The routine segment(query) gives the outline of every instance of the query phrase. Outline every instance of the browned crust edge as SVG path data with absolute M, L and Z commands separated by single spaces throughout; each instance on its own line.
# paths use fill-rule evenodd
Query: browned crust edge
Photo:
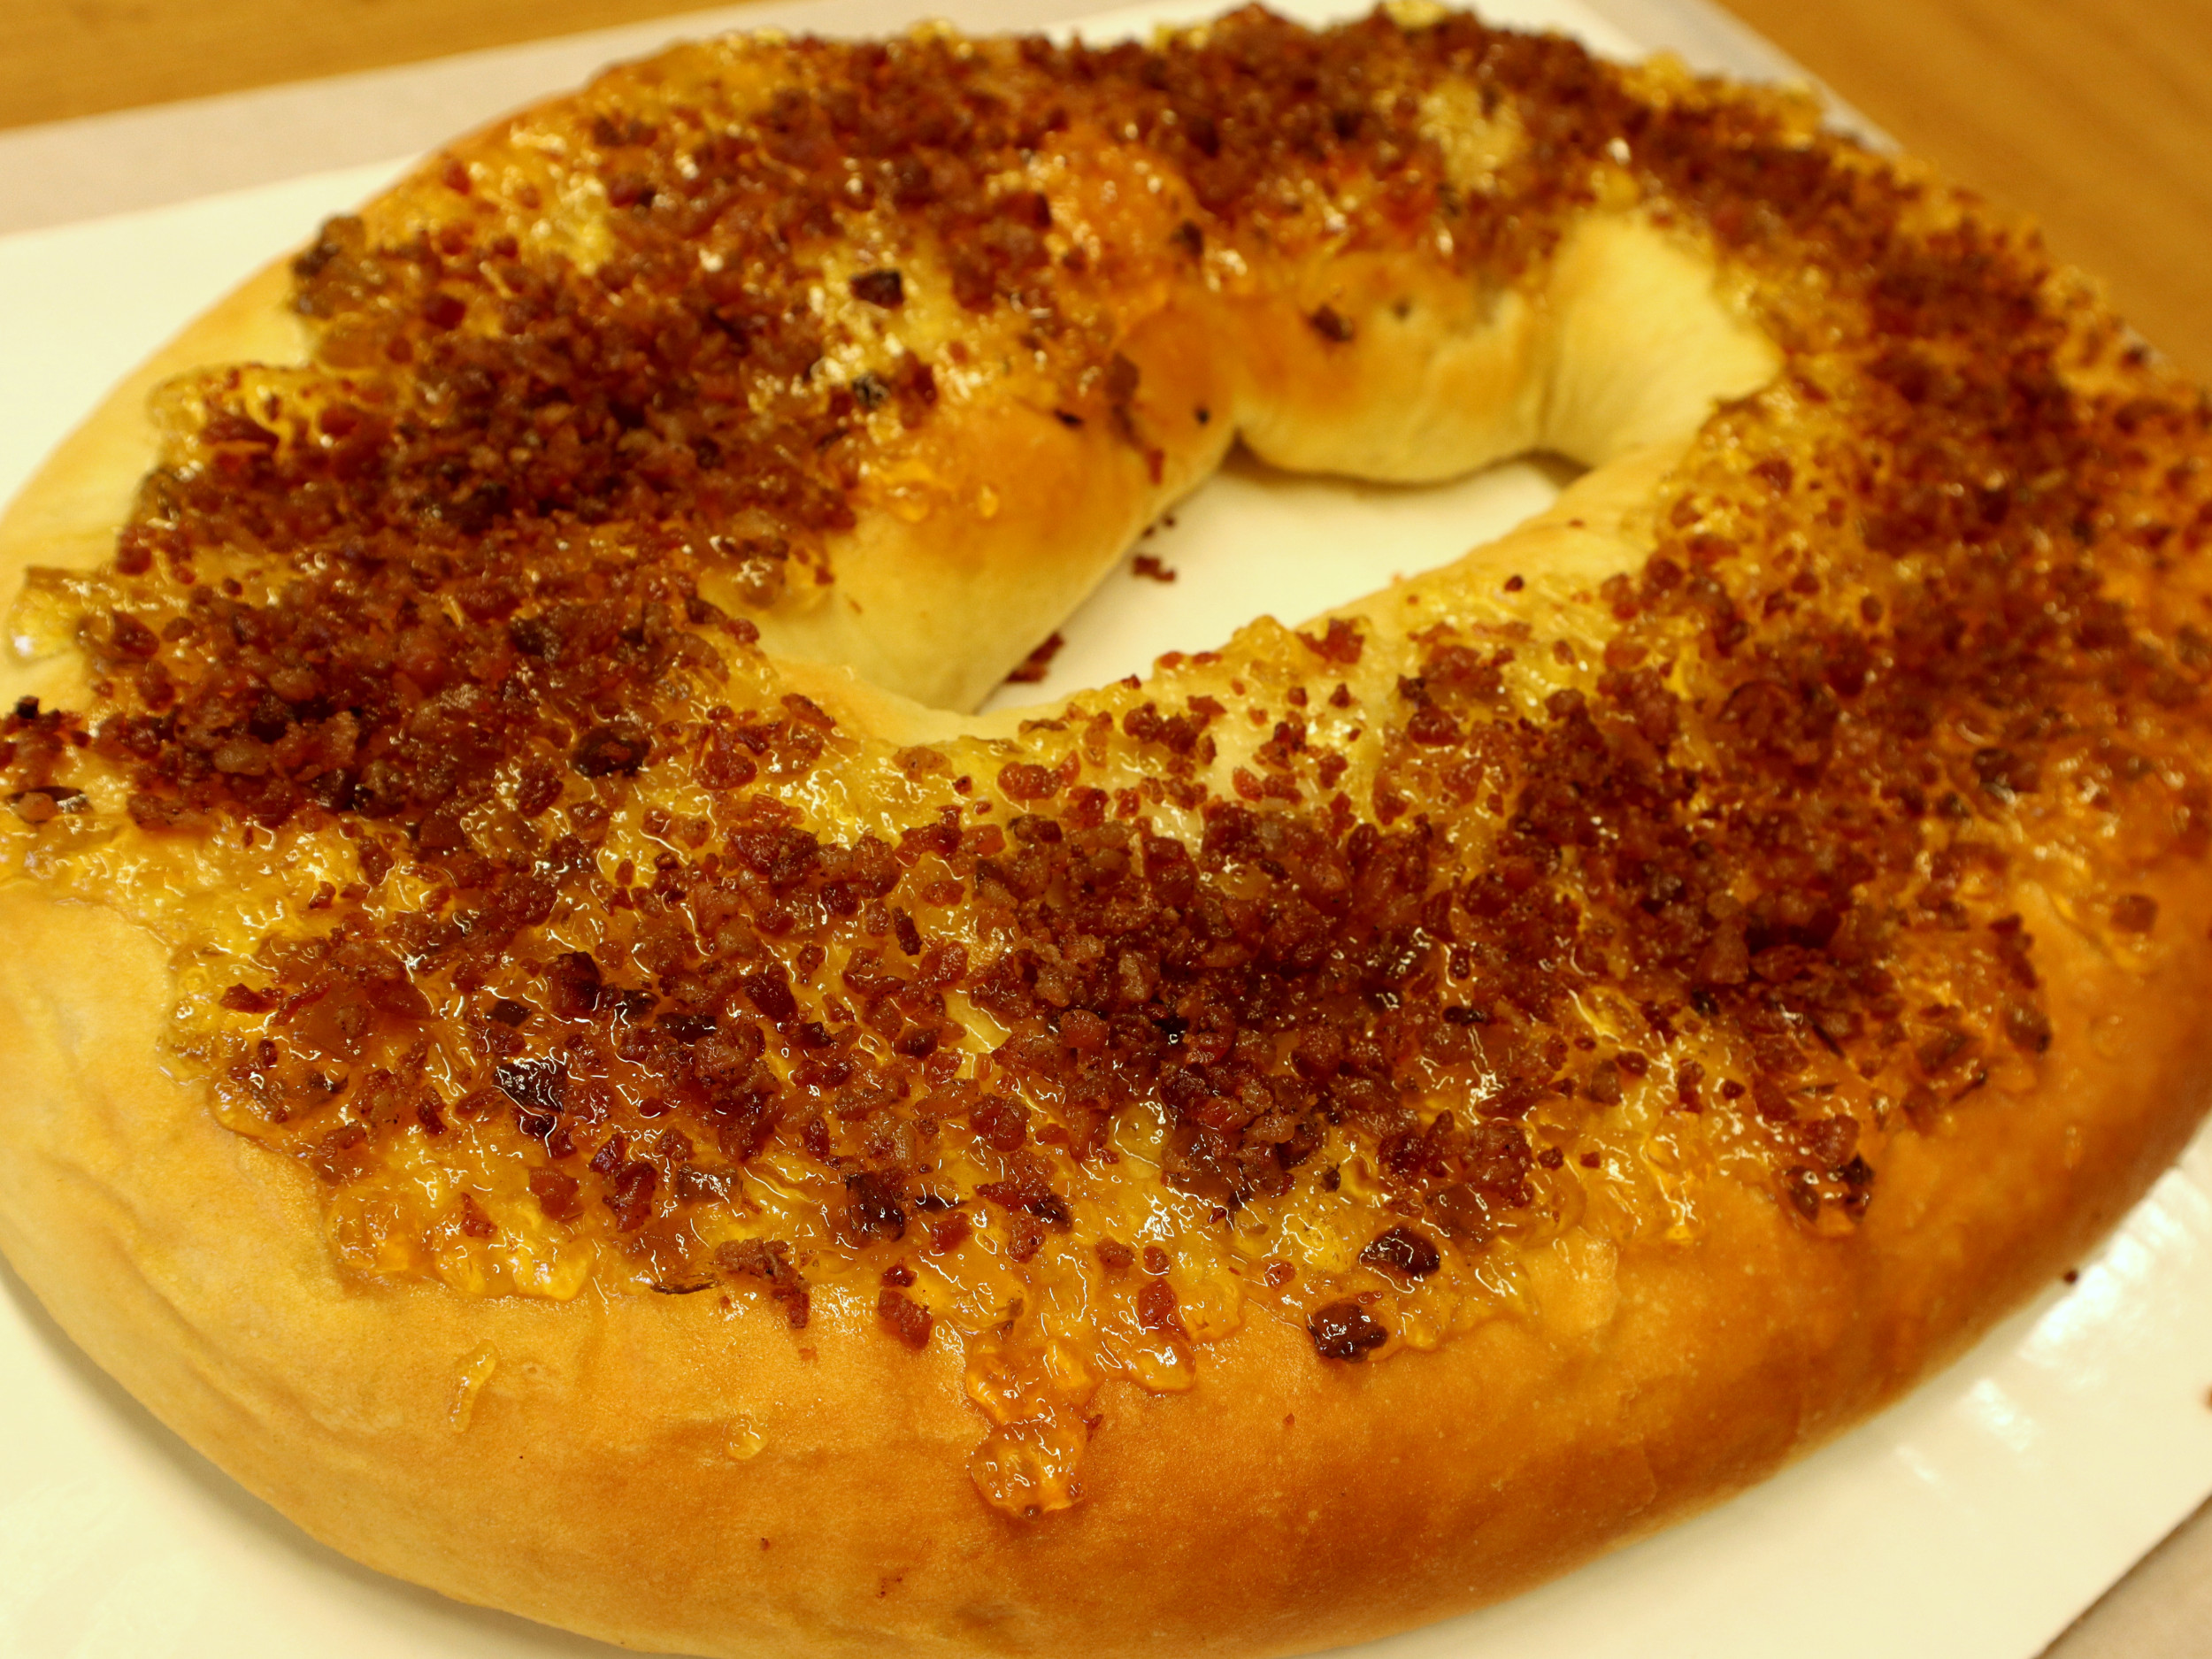
M 471 1302 L 438 1289 L 361 1287 L 337 1278 L 305 1174 L 225 1130 L 159 1063 L 169 974 L 155 941 L 111 916 L 17 887 L 0 894 L 0 1057 L 14 1083 L 0 1107 L 0 1244 L 71 1336 L 185 1438 L 311 1532 L 374 1566 L 450 1594 L 634 1645 L 744 1655 L 877 1653 L 887 1632 L 915 1652 L 1287 1653 L 1371 1637 L 1501 1598 L 1738 1489 L 1874 1409 L 1957 1351 L 2107 1229 L 2178 1150 L 2202 1112 L 2212 1071 L 2196 1000 L 2212 956 L 2193 928 L 2145 976 L 2110 959 L 2033 887 L 2018 899 L 2039 947 L 2055 1036 L 2041 1087 L 2024 1099 L 1977 1102 L 1893 1149 L 1864 1228 L 1844 1240 L 1809 1236 L 1764 1194 L 1717 1182 L 1709 1231 L 1694 1247 L 1563 1240 L 1532 1263 L 1545 1321 L 1498 1320 L 1438 1353 L 1362 1368 L 1317 1363 L 1303 1333 L 1256 1313 L 1239 1334 L 1203 1349 L 1197 1392 L 1162 1398 L 1110 1384 L 1082 1507 L 1037 1524 L 1009 1521 L 978 1501 L 962 1466 L 979 1432 L 949 1347 L 911 1356 L 878 1336 L 864 1309 L 825 1302 L 803 1340 L 764 1310 L 700 1297 Z M 292 336 L 279 265 L 256 277 L 119 388 L 0 520 L 0 572 L 70 553 L 111 533 L 152 451 L 143 399 L 157 380 L 192 364 L 279 353 Z M 2208 879 L 2185 869 L 2147 886 L 2168 915 L 2203 915 Z M 732 1455 L 746 1428 L 763 1439 L 757 1455 Z
M 1969 1108 L 1891 1156 L 1882 1199 L 1856 1238 L 1824 1241 L 1793 1226 L 1765 1194 L 1717 1184 L 1709 1230 L 1694 1248 L 1563 1241 L 1532 1263 L 1544 1321 L 1499 1320 L 1433 1354 L 1364 1368 L 1317 1364 L 1302 1333 L 1261 1315 L 1202 1355 L 1197 1391 L 1164 1398 L 1110 1384 L 1083 1506 L 1039 1523 L 1010 1522 L 979 1502 L 963 1468 L 981 1425 L 962 1399 L 958 1356 L 943 1345 L 915 1356 L 880 1339 L 863 1309 L 827 1305 L 799 1340 L 770 1310 L 700 1297 L 471 1302 L 437 1288 L 364 1288 L 336 1277 L 304 1173 L 227 1131 L 157 1064 L 168 974 L 154 941 L 108 914 L 15 888 L 0 896 L 0 1051 L 15 1082 L 0 1117 L 0 1244 L 68 1333 L 181 1435 L 313 1533 L 376 1567 L 446 1592 L 628 1644 L 720 1654 L 859 1654 L 891 1635 L 915 1652 L 1286 1653 L 1378 1635 L 1505 1596 L 1753 1482 L 1896 1394 L 2078 1256 L 2176 1156 L 2212 1083 L 2186 990 L 2212 969 L 2212 948 L 2190 941 L 2147 980 L 2080 944 L 2032 891 L 2022 896 L 2050 956 L 2055 1062 L 2032 1096 Z M 733 1455 L 747 1428 L 764 1440 L 757 1456 Z M 464 1372 L 492 1367 L 465 1403 Z

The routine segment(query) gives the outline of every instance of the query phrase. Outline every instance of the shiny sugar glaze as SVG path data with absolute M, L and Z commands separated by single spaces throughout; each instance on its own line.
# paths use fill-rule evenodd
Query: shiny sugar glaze
M 1767 103 L 1596 65 L 1566 42 L 1375 20 L 1324 38 L 1253 14 L 1157 51 L 956 42 L 687 48 L 453 154 L 301 258 L 294 291 L 320 343 L 306 368 L 214 370 L 164 395 L 171 444 L 101 572 L 33 572 L 12 632 L 84 659 L 90 691 L 73 712 L 19 704 L 2 732 L 13 868 L 141 920 L 177 953 L 176 1046 L 228 1124 L 312 1172 L 339 1261 L 370 1279 L 437 1279 L 461 1294 L 574 1296 L 587 1286 L 759 1302 L 803 1334 L 830 1308 L 913 1348 L 956 1340 L 987 1432 L 971 1465 L 986 1498 L 1016 1514 L 1071 1504 L 1102 1381 L 1195 1386 L 1205 1346 L 1258 1316 L 1302 1326 L 1319 1365 L 1375 1361 L 1603 1284 L 1618 1249 L 1695 1243 L 1714 1182 L 1755 1187 L 1796 1225 L 1843 1240 L 1880 1196 L 1886 1147 L 1956 1112 L 1994 1114 L 2035 1082 L 2052 1034 L 2009 874 L 2063 868 L 2067 923 L 2147 956 L 2174 926 L 2140 890 L 2162 863 L 2204 856 L 2203 408 L 2036 249 Z M 1086 421 L 1127 421 L 1110 284 L 1230 251 L 1403 246 L 1510 283 L 1538 269 L 1573 214 L 1624 202 L 1696 231 L 1786 358 L 1774 386 L 1713 416 L 1609 577 L 1581 585 L 1471 560 L 1366 615 L 1297 634 L 1273 624 L 991 735 L 895 747 L 810 698 L 757 651 L 755 616 L 819 601 L 869 471 L 988 391 L 977 355 L 1018 347 L 1019 393 Z M 1486 195 L 1454 189 L 1440 108 L 1499 135 Z M 1158 214 L 1083 219 L 1076 179 L 1159 177 Z M 895 311 L 908 333 L 880 364 L 868 319 Z

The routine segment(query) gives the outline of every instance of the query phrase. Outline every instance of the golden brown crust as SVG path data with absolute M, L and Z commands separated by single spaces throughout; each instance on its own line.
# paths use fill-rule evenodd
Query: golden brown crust
M 1069 1409 L 1091 1414 L 1079 1502 L 1025 1519 L 980 1501 L 972 1458 L 987 1329 L 949 1302 L 967 1268 L 925 1263 L 942 1333 L 916 1350 L 887 1336 L 875 1293 L 918 1260 L 881 1239 L 829 1237 L 801 1331 L 743 1279 L 673 1282 L 590 1211 L 608 1267 L 572 1297 L 462 1294 L 396 1244 L 397 1267 L 354 1271 L 365 1247 L 329 1219 L 357 1172 L 204 1086 L 171 1080 L 172 1045 L 225 1083 L 249 1046 L 306 1038 L 261 1019 L 294 985 L 280 952 L 101 864 L 98 816 L 175 780 L 71 770 L 65 730 L 18 714 L 10 763 L 48 886 L 0 889 L 0 1242 L 58 1319 L 104 1364 L 196 1445 L 312 1532 L 380 1568 L 470 1599 L 644 1647 L 720 1653 L 1289 1653 L 1371 1637 L 1508 1594 L 1740 1487 L 1894 1395 L 2065 1263 L 2145 1187 L 2195 1123 L 2208 1082 L 2200 984 L 2212 897 L 2186 748 L 2206 654 L 2170 617 L 2200 585 L 2185 528 L 2202 411 L 2116 340 L 2109 319 L 2027 255 L 1988 267 L 1989 291 L 2018 296 L 2065 376 L 1978 379 L 1981 361 L 1870 350 L 1847 362 L 1786 289 L 1747 298 L 1765 256 L 1662 222 L 1680 202 L 1561 205 L 1560 242 L 1504 289 L 1479 297 L 1390 254 L 1291 264 L 1276 288 L 1220 303 L 1201 286 L 1130 302 L 1116 349 L 1137 367 L 1132 431 L 1186 403 L 1231 411 L 1154 461 L 1094 408 L 1080 423 L 1033 403 L 945 395 L 946 416 L 881 436 L 883 463 L 930 474 L 928 510 L 911 524 L 878 481 L 856 486 L 856 526 L 826 544 L 838 580 L 827 605 L 777 611 L 760 625 L 802 649 L 862 643 L 895 679 L 911 640 L 838 611 L 850 589 L 902 614 L 934 601 L 944 571 L 904 570 L 926 549 L 984 566 L 1004 637 L 979 640 L 945 685 L 969 697 L 1132 527 L 1215 461 L 1240 425 L 1263 453 L 1400 478 L 1436 474 L 1533 441 L 1605 462 L 1540 521 L 1449 569 L 1355 605 L 1307 642 L 1263 624 L 1218 655 L 1091 699 L 1109 718 L 1093 753 L 1066 733 L 933 713 L 834 670 L 733 649 L 723 665 L 733 702 L 789 694 L 830 724 L 804 821 L 841 855 L 866 825 L 927 826 L 937 810 L 931 766 L 976 768 L 972 833 L 988 803 L 1100 828 L 1030 757 L 1173 826 L 1235 898 L 1267 892 L 1233 836 L 1264 820 L 1306 833 L 1336 780 L 1356 794 L 1371 849 L 1401 786 L 1423 811 L 1454 814 L 1448 895 L 1414 968 L 1309 1004 L 1309 1025 L 1371 1038 L 1380 1010 L 1444 1003 L 1402 1066 L 1464 1064 L 1476 1023 L 1536 1033 L 1477 1049 L 1525 1094 L 1433 1083 L 1415 1130 L 1367 1093 L 1324 1097 L 1331 1146 L 1386 1168 L 1404 1137 L 1479 1111 L 1519 1170 L 1470 1224 L 1466 1181 L 1377 1178 L 1389 1211 L 1448 1235 L 1455 1265 L 1489 1263 L 1514 1276 L 1510 1296 L 1387 1363 L 1329 1354 L 1319 1298 L 1359 1286 L 1404 1330 L 1437 1304 L 1362 1266 L 1304 1262 L 1296 1286 L 1174 1348 L 1201 1384 L 1187 1393 L 1107 1374 Z M 1847 549 L 1809 545 L 1847 510 L 1799 510 L 1854 466 L 1809 409 L 1834 397 L 1903 425 L 1866 437 L 1905 469 L 1926 431 L 1879 400 L 1967 411 L 2004 460 L 2081 431 L 2126 434 L 2144 453 L 2100 461 L 2105 586 L 2134 606 L 2139 639 L 2097 610 L 2048 537 L 2050 480 L 1982 485 L 1977 518 L 1915 479 L 1863 475 Z M 135 411 L 177 369 L 289 349 L 265 273 L 119 393 L 0 524 L 0 568 L 95 557 L 126 517 L 125 486 L 153 446 Z M 1651 959 L 1572 970 L 1598 999 L 1673 987 L 1641 1026 L 1511 1012 L 1494 986 L 1567 972 L 1494 926 L 1549 848 L 1601 949 L 1656 918 L 1710 853 L 1682 820 L 1738 864 L 1739 902 L 1724 885 L 1681 923 L 1687 945 L 1637 938 Z M 1869 278 L 1867 304 L 1966 317 L 1976 296 L 1916 260 L 1977 228 L 1906 173 L 1878 175 L 1904 250 Z M 1081 1244 L 1147 1175 L 1062 1148 L 1046 1168 Z M 1015 985 L 976 1017 L 972 1047 L 1025 1064 L 1018 1040 L 1076 1025 Z M 1507 804 L 1436 781 L 1453 742 L 1531 744 Z M 1803 902 L 1809 864 L 1865 846 L 1868 866 L 1841 886 L 1885 895 L 1861 933 Z M 1510 641 L 1520 654 L 1413 737 L 1453 641 Z M 1328 780 L 1240 729 L 1247 710 L 1311 707 L 1313 748 L 1341 747 Z M 1001 904 L 920 936 L 1071 944 L 1066 917 Z M 1240 1187 L 1206 1224 L 1319 1213 L 1314 1171 Z M 1540 1142 L 1593 1208 L 1548 1232 L 1516 1187 Z M 1671 1208 L 1645 1165 L 1683 1143 L 1735 1159 Z M 1611 791 L 1602 836 L 1647 839 L 1629 874 L 1608 871 L 1569 796 Z M 2062 600 L 2084 618 L 2029 671 L 2007 653 L 1994 615 L 2024 637 Z M 1221 752 L 1153 737 L 1161 710 L 1216 702 Z M 1098 1297 L 1114 1290 L 1056 1243 L 1023 1283 Z M 350 1144 L 415 1148 L 470 1120 L 449 1094 L 427 1118 Z M 1821 657 L 1820 605 L 1862 622 L 1882 659 Z M 584 881 L 571 891 L 605 939 L 637 904 Z M 976 894 L 1018 882 L 987 852 L 948 864 Z M 1988 550 L 2008 511 L 2044 539 L 2012 565 Z M 184 818 L 146 815 L 116 845 L 154 856 Z M 799 809 L 714 812 L 729 845 Z M 2034 387 L 2067 405 L 1993 413 L 1973 398 Z M 1773 807 L 1827 767 L 1810 830 Z M 1071 502 L 1091 549 L 1070 570 L 1052 559 Z M 809 1148 L 832 1170 L 877 1176 L 888 1155 Z M 953 1193 L 1009 1240 L 1020 1204 Z M 1211 982 L 1148 1018 L 1194 1031 Z M 1189 1157 L 1192 1190 L 1231 1196 L 1225 1164 Z M 638 804 L 597 761 L 574 767 L 623 812 Z M 1386 319 L 1402 298 L 1435 326 L 1401 342 Z M 1897 706 L 1918 697 L 1955 725 L 1917 731 Z M 130 656 L 93 621 L 96 673 Z M 91 785 L 89 832 L 74 835 L 70 783 Z M 1860 1001 L 1822 1001 L 1839 962 Z M 1834 154 L 1825 184 L 1877 175 Z M 151 932 L 71 892 L 134 906 Z M 2008 598 L 2056 594 L 2041 612 L 2009 615 Z M 526 1119 L 529 1079 L 497 1085 Z M 1943 673 L 1963 662 L 1979 677 L 1962 690 Z
M 918 1653 L 1190 1650 L 1286 1653 L 1367 1638 L 1506 1595 L 1750 1483 L 1895 1394 L 2080 1253 L 2176 1154 L 2208 1079 L 2187 995 L 2212 964 L 2193 939 L 2146 977 L 2081 944 L 2054 952 L 2055 1051 L 2072 1059 L 1993 1137 L 1965 1118 L 1893 1159 L 1885 1200 L 1849 1251 L 1791 1227 L 1763 1195 L 1737 1191 L 1694 1252 L 1563 1241 L 1537 1270 L 1561 1281 L 1543 1328 L 1499 1322 L 1439 1353 L 1377 1368 L 1315 1367 L 1303 1333 L 1264 1317 L 1207 1351 L 1205 1387 L 1166 1399 L 1110 1386 L 1087 1502 L 1042 1525 L 1015 1523 L 979 1503 L 960 1465 L 975 1432 L 949 1350 L 914 1356 L 877 1339 L 864 1311 L 833 1312 L 795 1346 L 765 1307 L 631 1296 L 555 1304 L 345 1284 L 323 1248 L 308 1179 L 219 1127 L 157 1064 L 165 970 L 150 940 L 100 911 L 55 905 L 19 887 L 8 892 L 4 1051 L 10 1064 L 5 1248 L 70 1333 L 165 1420 L 263 1496 L 351 1555 L 447 1593 L 636 1646 L 727 1655 L 877 1651 L 887 1631 Z M 1278 1448 L 1224 1461 L 1218 1447 Z

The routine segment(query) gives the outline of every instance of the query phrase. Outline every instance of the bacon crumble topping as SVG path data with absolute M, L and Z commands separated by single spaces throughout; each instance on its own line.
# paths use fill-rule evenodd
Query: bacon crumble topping
M 1017 1512 L 1064 1507 L 1098 1379 L 1187 1387 L 1194 1353 L 1256 1300 L 1304 1325 L 1319 1361 L 1365 1362 L 1517 1307 L 1516 1253 L 1658 1214 L 1694 1235 L 1701 1181 L 1749 1181 L 1816 1233 L 1845 1235 L 1879 1194 L 1883 1147 L 2025 1086 L 2051 1041 L 2029 926 L 1996 895 L 2033 847 L 2084 861 L 2109 890 L 2084 926 L 2142 949 L 2165 926 L 2142 872 L 2204 855 L 2212 824 L 2200 738 L 2212 634 L 2142 594 L 2193 571 L 2212 531 L 2211 415 L 2012 229 L 1966 216 L 1913 175 L 1806 131 L 1790 106 L 1605 66 L 1565 41 L 1376 19 L 1320 36 L 1248 12 L 1158 49 L 953 41 L 758 47 L 780 89 L 759 99 L 714 47 L 614 76 L 553 114 L 574 153 L 501 170 L 457 156 L 403 193 L 404 235 L 336 219 L 295 268 L 313 362 L 213 372 L 166 394 L 174 439 L 103 573 L 36 577 L 25 605 L 65 619 L 98 678 L 82 714 L 19 704 L 0 728 L 0 764 L 19 831 L 92 872 L 124 841 L 262 874 L 284 903 L 188 987 L 180 1041 L 207 1061 L 225 1120 L 313 1171 L 349 1266 L 482 1292 L 572 1294 L 588 1279 L 764 1301 L 801 1331 L 825 1281 L 858 1285 L 885 1339 L 918 1351 L 956 1331 L 992 1432 L 975 1465 L 987 1496 Z M 835 283 L 854 307 L 908 317 L 940 289 L 987 335 L 1033 352 L 1064 421 L 1103 423 L 1143 449 L 1109 296 L 1118 265 L 1340 236 L 1347 247 L 1425 248 L 1499 286 L 1542 264 L 1569 218 L 1618 190 L 1706 235 L 1786 360 L 1774 388 L 1717 412 L 1675 479 L 1642 566 L 1589 597 L 1605 632 L 1581 645 L 1438 614 L 1405 676 L 1377 680 L 1367 628 L 1255 629 L 1227 650 L 1077 698 L 1009 743 L 884 750 L 774 678 L 749 617 L 827 587 L 870 463 L 945 412 L 964 346 L 886 352 L 815 299 L 849 242 L 866 260 Z M 1094 246 L 1027 180 L 1099 149 L 1155 170 L 1188 197 L 1164 249 Z M 1520 134 L 1484 196 L 1455 188 L 1424 101 L 1462 88 Z M 1085 1279 L 1099 1311 L 1079 1343 L 1034 1287 Z M 520 234 L 567 194 L 600 242 Z M 1354 321 L 1325 305 L 1308 319 L 1335 350 L 1360 349 Z M 876 793 L 841 814 L 821 780 L 864 770 Z

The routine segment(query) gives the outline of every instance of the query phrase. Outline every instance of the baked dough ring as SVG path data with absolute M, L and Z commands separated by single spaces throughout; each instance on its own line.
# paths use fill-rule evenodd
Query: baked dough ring
M 167 395 L 165 439 L 147 429 L 146 392 L 180 368 L 286 356 L 288 278 L 270 273 L 117 394 L 0 525 L 0 557 L 124 565 L 91 582 L 42 577 L 17 632 L 74 632 L 87 669 L 51 664 L 35 690 L 110 720 L 73 746 L 69 721 L 19 710 L 5 739 L 30 879 L 1 890 L 0 1243 L 72 1336 L 237 1477 L 349 1554 L 448 1593 L 635 1646 L 746 1654 L 1293 1652 L 1373 1637 L 1510 1593 L 1746 1485 L 1898 1392 L 2077 1256 L 2177 1150 L 2203 1108 L 2205 416 L 2075 280 L 1903 165 L 1816 136 L 1795 105 L 1494 34 L 1463 20 L 1378 19 L 1320 42 L 1250 15 L 1156 53 L 1058 54 L 924 36 L 888 53 L 723 42 L 619 72 L 434 163 L 413 185 L 326 238 L 302 290 L 382 238 L 394 272 L 440 248 L 435 214 L 500 188 L 546 197 L 547 133 L 596 134 L 564 180 L 634 180 L 640 135 L 703 85 L 789 84 L 833 108 L 837 68 L 981 87 L 1020 111 L 1038 76 L 1076 108 L 1025 165 L 1093 148 L 1100 170 L 1048 193 L 1054 257 L 1119 252 L 1126 308 L 1071 316 L 1033 380 L 948 373 L 910 427 L 880 375 L 849 523 L 797 511 L 773 563 L 825 568 L 826 599 L 623 523 L 539 545 L 546 583 L 678 572 L 693 631 L 603 640 L 603 662 L 648 661 L 613 714 L 554 676 L 573 590 L 541 585 L 512 606 L 423 519 L 409 568 L 449 621 L 452 660 L 508 641 L 559 737 L 527 722 L 464 812 L 396 737 L 400 805 L 381 806 L 370 760 L 316 795 L 293 734 L 329 710 L 192 730 L 242 673 L 258 688 L 288 559 L 263 465 L 309 443 L 260 400 L 259 371 Z M 1217 653 L 1059 708 L 969 720 L 892 693 L 972 702 L 1238 430 L 1284 464 L 1434 477 L 1540 442 L 1601 465 L 1530 526 L 1443 571 L 1386 589 L 1298 635 L 1263 620 Z M 1465 273 L 1433 219 L 1345 213 L 1302 242 L 1287 213 L 1202 224 L 1164 171 L 1118 220 L 1083 180 L 1164 169 L 1168 141 L 1123 150 L 1084 126 L 1099 84 L 1362 88 L 1336 170 L 1271 175 L 1369 204 L 1379 149 L 1416 128 L 1528 242 Z M 765 1023 L 780 1120 L 736 1104 L 740 1033 Z M 398 977 L 315 940 L 333 912 L 411 964 Z M 901 302 L 929 334 L 956 307 L 910 250 Z M 203 615 L 165 584 L 173 531 L 225 635 L 166 625 Z M 769 646 L 850 657 L 879 685 L 715 631 L 718 592 Z M 546 209 L 549 242 L 591 255 L 583 184 Z M 417 737 L 435 654 L 392 648 Z M 968 649 L 901 621 L 953 592 Z M 574 774 L 528 811 L 531 763 L 550 744 Z M 896 872 L 854 854 L 869 833 L 910 854 Z

